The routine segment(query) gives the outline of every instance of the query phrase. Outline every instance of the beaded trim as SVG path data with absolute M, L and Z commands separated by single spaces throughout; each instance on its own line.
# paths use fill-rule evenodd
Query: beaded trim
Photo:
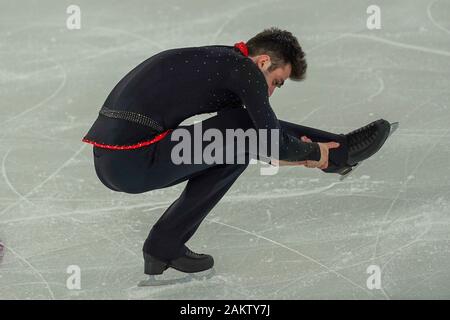
M 140 124 L 151 128 L 159 132 L 164 131 L 164 129 L 159 123 L 152 119 L 144 115 L 137 113 L 129 111 L 115 110 L 110 109 L 104 106 L 103 106 L 99 112 L 101 114 L 107 117 L 126 120 L 132 122 Z
M 82 141 L 93 145 L 97 147 L 102 148 L 120 150 L 124 150 L 135 149 L 147 146 L 156 142 L 163 139 L 166 135 L 172 131 L 172 129 L 163 132 L 152 139 L 148 141 L 145 141 L 141 142 L 131 145 L 110 145 L 96 142 L 83 138 Z

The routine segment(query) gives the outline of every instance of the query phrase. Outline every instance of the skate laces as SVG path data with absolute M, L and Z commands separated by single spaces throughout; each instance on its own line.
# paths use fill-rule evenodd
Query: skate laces
M 348 144 L 349 152 L 351 153 L 356 152 L 365 148 L 371 144 L 375 139 L 378 133 L 376 125 L 377 123 L 373 122 L 351 132 L 346 135 Z
M 204 255 L 202 254 L 201 254 L 194 252 L 188 248 L 186 246 L 186 253 L 190 254 L 188 255 L 192 255 L 198 257 L 200 257 Z

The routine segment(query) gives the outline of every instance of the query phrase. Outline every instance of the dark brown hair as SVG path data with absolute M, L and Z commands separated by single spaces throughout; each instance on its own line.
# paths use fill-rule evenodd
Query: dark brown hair
M 291 32 L 274 27 L 262 31 L 246 42 L 250 56 L 254 56 L 264 54 L 266 54 L 270 56 L 272 64 L 267 71 L 271 71 L 288 63 L 293 67 L 289 79 L 296 81 L 300 81 L 304 79 L 306 75 L 307 64 L 305 59 L 305 55 L 297 39 Z

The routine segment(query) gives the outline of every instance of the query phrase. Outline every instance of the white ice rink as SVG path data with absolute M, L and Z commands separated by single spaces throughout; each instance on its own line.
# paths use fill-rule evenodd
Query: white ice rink
M 196 1 L 75 1 L 81 7 L 81 30 L 66 29 L 67 8 L 73 1 L 0 1 L 0 163 L 0 238 L 4 246 L 4 256 L 0 264 L 0 299 L 409 299 L 450 298 L 450 0 L 412 0 Z M 158 287 L 136 287 L 144 278 L 141 248 L 151 226 L 183 189 L 184 183 L 170 188 L 137 195 L 116 193 L 104 187 L 95 175 L 91 146 L 81 142 L 109 92 L 128 71 L 149 56 L 168 48 L 214 44 L 231 44 L 248 39 L 270 25 L 288 29 L 296 35 L 306 52 L 309 66 L 307 81 L 300 83 L 289 82 L 270 99 L 278 118 L 338 133 L 345 133 L 379 118 L 400 122 L 399 130 L 374 157 L 358 169 L 349 179 L 339 182 L 337 176 L 306 168 L 283 167 L 275 176 L 260 176 L 258 166 L 250 166 L 211 213 L 187 245 L 195 251 L 214 255 L 216 273 L 211 279 Z M 366 9 L 371 3 L 381 7 L 381 30 L 368 30 Z M 80 266 L 81 290 L 69 290 L 66 285 L 70 265 Z M 381 289 L 369 289 L 367 268 L 372 265 L 379 266 L 381 273 Z

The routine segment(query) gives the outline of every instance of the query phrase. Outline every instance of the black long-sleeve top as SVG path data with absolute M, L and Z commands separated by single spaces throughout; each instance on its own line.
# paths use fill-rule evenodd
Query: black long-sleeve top
M 143 114 L 158 122 L 164 129 L 173 129 L 186 119 L 197 114 L 216 112 L 226 108 L 245 107 L 256 129 L 279 129 L 279 159 L 289 161 L 320 160 L 320 150 L 317 143 L 306 143 L 286 132 L 281 126 L 269 103 L 268 88 L 264 75 L 253 61 L 244 55 L 234 46 L 208 46 L 170 49 L 159 53 L 144 61 L 127 74 L 114 88 L 103 105 L 113 110 L 124 110 Z M 111 145 L 133 144 L 156 136 L 147 127 L 126 120 L 109 118 L 100 114 L 83 140 Z

